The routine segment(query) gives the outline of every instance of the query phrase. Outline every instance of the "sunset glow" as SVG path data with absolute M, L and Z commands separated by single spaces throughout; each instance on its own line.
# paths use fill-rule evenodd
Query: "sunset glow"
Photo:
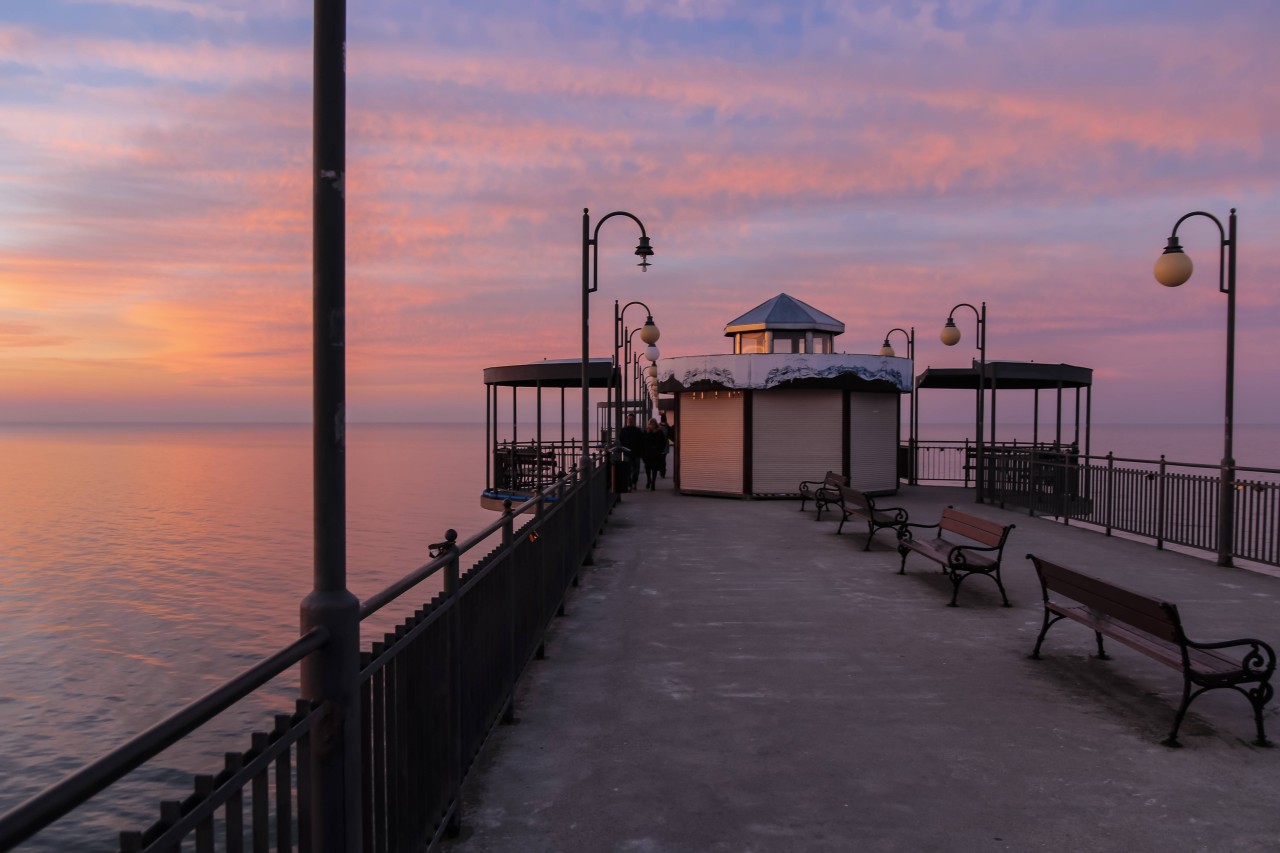
M 578 355 L 582 211 L 629 210 L 644 220 L 657 252 L 647 273 L 635 269 L 633 225 L 613 220 L 600 233 L 600 291 L 592 297 L 592 355 L 611 355 L 613 301 L 642 300 L 654 309 L 664 356 L 725 352 L 725 322 L 784 290 L 847 324 L 836 349 L 874 354 L 889 327 L 916 327 L 918 369 L 968 365 L 974 328 L 962 317 L 963 344 L 943 348 L 936 335 L 953 304 L 988 302 L 988 358 L 1070 363 L 1095 368 L 1094 420 L 1213 422 L 1221 416 L 1226 300 L 1217 290 L 1218 231 L 1201 219 L 1179 231 L 1197 272 L 1183 288 L 1160 288 L 1150 271 L 1176 219 L 1189 211 L 1240 212 L 1237 422 L 1280 423 L 1275 364 L 1280 363 L 1280 195 L 1280 7 L 1266 0 L 1224 4 L 942 0 L 937 3 L 719 0 L 381 2 L 348 4 L 347 357 L 351 420 L 484 420 L 483 367 Z M 0 421 L 306 421 L 311 415 L 311 4 L 302 0 L 12 0 L 0 12 Z

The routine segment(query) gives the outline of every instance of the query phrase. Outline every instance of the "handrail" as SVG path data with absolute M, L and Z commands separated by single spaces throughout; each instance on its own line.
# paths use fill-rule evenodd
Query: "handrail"
M 1051 442 L 1011 441 L 985 442 L 984 447 L 1003 451 L 1030 451 L 1063 453 L 1081 462 L 1091 460 L 1136 463 L 1156 466 L 1161 465 L 1221 471 L 1221 462 L 1186 462 L 1167 459 L 1155 459 L 1117 456 L 1113 454 L 1088 454 L 1071 449 L 1071 444 L 1055 444 Z M 959 450 L 972 448 L 976 446 L 971 440 L 917 439 L 916 445 L 918 449 L 925 450 L 930 448 Z M 1232 470 L 1276 474 L 1280 474 L 1280 469 L 1240 465 L 1232 465 Z M 908 442 L 900 439 L 899 448 L 909 448 Z
M 0 849 L 7 849 L 27 839 L 219 714 L 324 646 L 328 639 L 328 632 L 321 628 L 314 628 L 285 647 L 146 730 L 114 750 L 0 816 Z
M 443 553 L 362 602 L 359 611 L 359 620 L 364 620 L 392 602 L 407 591 L 436 573 L 450 562 L 504 528 L 508 521 L 507 513 L 503 513 L 497 520 L 466 540 L 454 550 Z M 526 511 L 535 504 L 547 499 L 551 493 L 572 480 L 576 473 L 563 475 L 541 491 L 517 506 L 512 506 L 511 515 L 518 515 Z

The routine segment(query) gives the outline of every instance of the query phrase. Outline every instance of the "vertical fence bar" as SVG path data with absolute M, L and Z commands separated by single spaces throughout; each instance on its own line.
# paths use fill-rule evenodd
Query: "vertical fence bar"
M 269 781 L 266 767 L 254 775 L 251 785 L 251 794 L 252 836 L 254 853 L 270 853 L 270 826 Z M 251 737 L 253 756 L 266 751 L 269 745 L 269 736 L 263 732 L 254 732 Z
M 213 853 L 215 844 L 214 826 L 213 815 L 211 814 L 199 822 L 195 831 L 195 843 L 196 853 Z M 207 800 L 212 794 L 215 788 L 213 776 L 204 774 L 195 776 L 194 785 L 194 794 L 197 801 Z
M 242 853 L 244 846 L 244 830 L 243 789 L 238 788 L 230 794 L 224 809 L 225 821 L 225 848 L 228 853 Z M 229 752 L 224 755 L 224 775 L 229 776 L 236 773 L 244 767 L 243 753 Z
M 275 779 L 277 846 L 278 853 L 292 853 L 292 767 L 290 759 L 290 749 L 285 749 L 275 761 Z M 289 728 L 290 718 L 286 715 L 276 715 L 275 720 L 275 734 L 279 737 L 285 736 Z

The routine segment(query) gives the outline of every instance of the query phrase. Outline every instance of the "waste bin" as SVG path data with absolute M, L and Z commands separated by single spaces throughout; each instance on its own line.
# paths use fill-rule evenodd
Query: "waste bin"
M 612 489 L 615 494 L 619 494 L 630 491 L 630 462 L 623 453 L 615 453 L 613 459 L 611 472 L 612 476 Z

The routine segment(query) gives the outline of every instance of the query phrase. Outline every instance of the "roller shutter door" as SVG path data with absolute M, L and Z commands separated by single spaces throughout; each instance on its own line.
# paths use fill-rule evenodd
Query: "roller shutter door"
M 751 492 L 756 495 L 797 493 L 800 480 L 820 480 L 827 470 L 840 472 L 842 468 L 842 393 L 836 390 L 755 391 L 752 403 L 753 438 Z
M 680 491 L 743 495 L 743 463 L 744 443 L 743 426 L 744 400 L 741 392 L 729 393 L 696 392 L 681 395 L 680 407 L 679 440 Z
M 856 489 L 871 493 L 886 493 L 896 491 L 898 486 L 897 467 L 897 452 L 899 429 L 899 395 L 893 394 L 850 393 L 850 483 Z

